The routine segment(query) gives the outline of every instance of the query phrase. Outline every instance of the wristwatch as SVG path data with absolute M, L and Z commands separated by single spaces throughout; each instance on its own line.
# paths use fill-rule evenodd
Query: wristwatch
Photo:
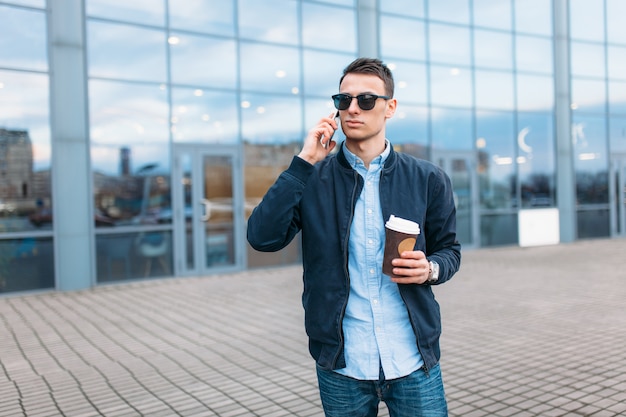
M 427 283 L 434 283 L 438 281 L 439 277 L 439 265 L 437 262 L 433 261 L 429 261 L 429 273 L 427 281 Z

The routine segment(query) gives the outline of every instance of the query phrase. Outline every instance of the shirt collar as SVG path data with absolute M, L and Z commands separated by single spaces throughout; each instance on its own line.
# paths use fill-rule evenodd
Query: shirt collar
M 389 141 L 385 138 L 385 148 L 383 152 L 378 156 L 372 160 L 371 165 L 380 165 L 382 166 L 385 162 L 390 153 L 390 145 Z M 349 150 L 345 144 L 342 148 L 345 156 L 349 164 L 354 168 L 356 167 L 358 162 L 362 162 L 362 160 Z

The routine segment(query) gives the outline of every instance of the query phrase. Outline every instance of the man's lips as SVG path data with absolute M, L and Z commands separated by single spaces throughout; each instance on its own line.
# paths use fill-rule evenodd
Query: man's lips
M 359 126 L 363 124 L 361 121 L 355 120 L 344 120 L 344 124 L 349 127 L 355 127 Z

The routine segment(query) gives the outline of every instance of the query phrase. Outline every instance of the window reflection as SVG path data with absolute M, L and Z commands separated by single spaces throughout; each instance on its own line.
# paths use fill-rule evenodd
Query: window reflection
M 403 16 L 420 17 L 424 17 L 424 0 L 396 0 L 392 1 L 383 1 L 379 2 L 379 7 L 381 12 L 385 13 L 389 13 L 398 14 Z
M 476 29 L 474 32 L 474 62 L 477 67 L 481 67 L 503 69 L 511 69 L 513 65 L 512 35 L 509 33 Z
M 604 78 L 605 74 L 605 61 L 606 63 L 604 45 L 578 42 L 571 42 L 570 49 L 571 71 L 572 75 L 596 77 Z
M 431 98 L 433 105 L 450 106 L 471 107 L 472 103 L 472 86 L 470 70 L 465 68 L 431 65 Z
M 266 45 L 253 43 L 241 43 L 241 63 L 240 65 L 242 89 L 254 91 L 278 92 L 296 95 L 300 93 L 300 70 L 298 50 L 296 48 Z
M 476 107 L 482 109 L 491 109 L 512 110 L 514 107 L 513 86 L 513 74 L 509 72 L 487 71 L 476 70 L 475 75 Z
M 608 62 L 608 74 L 609 78 L 617 79 L 626 80 L 626 47 L 614 46 L 609 45 L 607 50 Z
M 602 116 L 574 115 L 572 122 L 572 132 L 575 158 L 574 163 L 576 174 L 577 204 L 587 204 L 608 203 L 608 182 L 607 169 L 608 165 L 606 135 L 606 119 Z
M 606 0 L 606 16 L 607 42 L 614 43 L 626 44 L 626 26 L 623 18 L 626 14 L 626 3 L 622 0 Z
M 172 33 L 169 38 L 172 83 L 191 85 L 234 89 L 236 85 L 236 44 L 234 40 L 229 40 L 176 33 Z
M 165 142 L 169 141 L 168 107 L 166 89 L 159 86 L 135 84 L 119 82 L 93 80 L 89 82 L 90 115 L 91 127 L 90 131 L 92 142 L 98 144 L 114 144 L 123 145 L 144 143 Z
M 485 247 L 490 246 L 513 245 L 517 245 L 519 240 L 518 231 L 518 218 L 517 214 L 486 214 L 481 216 L 480 220 L 481 228 L 481 236 L 480 245 Z
M 131 1 L 123 0 L 86 0 L 86 12 L 88 16 L 104 18 L 144 24 L 164 26 L 165 21 L 165 10 L 163 1 L 145 0 L 135 0 Z
M 0 240 L 0 294 L 10 292 L 54 288 L 54 262 L 52 238 L 45 238 L 26 237 L 17 239 Z
M 393 60 L 387 63 L 389 67 L 393 72 L 395 84 L 395 91 L 394 96 L 399 100 L 401 105 L 405 103 L 427 104 L 427 90 L 428 86 L 426 72 L 426 66 L 423 64 L 416 64 L 397 60 Z
M 127 225 L 171 223 L 169 150 L 161 146 L 139 146 L 133 147 L 122 145 L 118 147 L 93 145 L 91 150 L 93 165 L 94 206 L 96 214 L 96 225 L 102 227 Z
M 611 153 L 626 153 L 626 117 L 613 117 L 609 119 L 609 127 L 610 131 L 609 133 L 610 147 Z
M 552 40 L 547 38 L 543 38 L 519 35 L 515 39 L 516 45 L 516 66 L 517 70 L 531 72 L 549 74 L 553 74 L 553 59 Z
M 536 34 L 550 36 L 552 35 L 552 1 L 546 0 L 516 0 L 514 3 L 515 27 L 516 31 Z
M 464 66 L 470 66 L 470 30 L 466 28 L 445 24 L 429 23 L 429 32 L 430 60 L 435 63 L 445 63 Z
M 511 29 L 512 20 L 511 3 L 512 2 L 499 0 L 472 0 L 473 10 L 473 23 L 477 26 L 487 27 L 507 30 Z
M 606 101 L 606 86 L 604 81 L 583 79 L 573 79 L 571 83 L 572 87 L 572 109 L 579 112 L 587 112 L 602 113 L 605 111 Z
M 199 32 L 229 36 L 234 36 L 234 0 L 169 0 L 169 23 L 172 28 L 181 30 Z
M 242 99 L 242 134 L 244 142 L 256 143 L 273 143 L 278 144 L 295 143 L 299 147 L 302 141 L 301 102 L 297 97 L 252 94 L 243 94 Z
M 555 197 L 555 160 L 554 125 L 552 112 L 519 112 L 517 120 L 517 161 L 521 187 L 522 207 L 537 207 L 552 206 L 556 204 Z
M 388 59 L 396 57 L 405 59 L 426 60 L 425 31 L 425 24 L 421 21 L 403 18 L 387 16 L 380 16 L 380 46 L 382 55 Z
M 465 24 L 469 24 L 469 0 L 448 0 L 444 1 L 436 0 L 429 0 L 428 5 L 428 10 L 429 18 L 433 20 Z
M 348 9 L 304 2 L 302 5 L 302 19 L 303 23 L 302 34 L 302 42 L 303 46 L 316 48 L 355 53 L 357 49 L 356 32 L 356 13 L 354 9 Z M 333 28 L 329 30 L 321 30 L 322 26 L 326 28 Z
M 239 137 L 238 119 L 232 116 L 237 114 L 238 107 L 237 97 L 235 93 L 196 89 L 173 89 L 172 94 L 172 120 L 171 118 L 173 140 L 177 142 L 210 143 L 235 143 Z
M 626 82 L 614 81 L 609 81 L 609 113 L 613 114 L 617 114 L 626 115 Z
M 121 24 L 115 24 L 90 21 L 88 25 L 88 51 L 89 73 L 91 77 L 98 77 L 145 81 L 166 82 L 166 41 L 164 32 L 160 31 Z
M 524 75 L 519 74 L 516 81 L 517 91 L 516 89 L 517 103 L 518 110 L 525 111 L 552 110 L 554 106 L 554 81 L 552 77 Z
M 304 92 L 308 95 L 313 95 L 327 97 L 330 101 L 330 96 L 338 92 L 339 84 L 339 80 L 346 65 L 357 57 L 356 56 L 334 52 L 323 52 L 317 51 L 303 50 L 303 66 Z
M 7 71 L 0 71 L 0 155 L 0 232 L 15 232 L 31 230 L 38 228 L 51 229 L 51 220 L 40 221 L 34 217 L 46 210 L 51 211 L 50 153 L 51 151 L 48 112 L 48 76 Z
M 516 158 L 514 130 L 514 113 L 489 112 L 481 111 L 476 114 L 476 127 L 477 137 L 475 146 L 478 152 L 478 167 L 477 171 L 480 183 L 480 204 L 483 209 L 489 209 L 510 208 L 516 206 Z
M 597 41 L 604 41 L 604 8 L 601 3 L 587 0 L 569 0 L 568 2 L 570 35 L 573 39 L 577 39 Z
M 468 110 L 460 110 L 433 108 L 431 112 L 432 140 L 432 146 L 434 150 L 469 150 L 473 149 L 472 111 Z
M 294 0 L 266 0 L 262 2 L 255 0 L 239 0 L 238 14 L 239 20 L 239 35 L 243 38 L 252 39 L 256 41 L 260 41 L 291 44 L 297 44 L 299 38 L 298 35 L 297 2 Z
M 2 36 L 0 36 L 0 67 L 9 67 L 41 71 L 48 70 L 46 39 L 46 14 L 39 11 L 25 10 L 14 7 L 0 5 L 0 28 L 2 28 Z
M 429 113 L 426 107 L 411 105 L 400 101 L 396 112 L 393 118 L 388 120 L 386 130 L 386 135 L 396 149 L 396 150 L 416 156 L 423 159 L 429 159 L 428 148 L 429 139 L 428 134 L 428 117 Z

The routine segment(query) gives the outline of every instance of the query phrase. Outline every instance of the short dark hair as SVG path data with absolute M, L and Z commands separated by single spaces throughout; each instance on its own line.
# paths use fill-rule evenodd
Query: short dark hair
M 350 73 L 369 74 L 377 76 L 384 82 L 385 88 L 385 94 L 390 97 L 393 97 L 394 93 L 394 80 L 391 71 L 381 60 L 373 58 L 358 58 L 351 63 L 343 70 L 343 74 L 339 82 L 340 86 L 346 75 Z

